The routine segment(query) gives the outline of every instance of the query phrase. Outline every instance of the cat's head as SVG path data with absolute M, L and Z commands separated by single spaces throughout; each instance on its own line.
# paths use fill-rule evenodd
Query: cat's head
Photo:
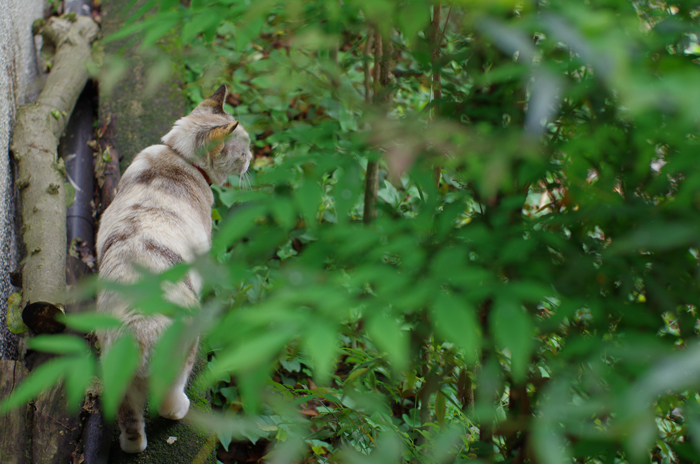
M 250 138 L 244 128 L 229 114 L 224 111 L 227 92 L 226 88 L 223 84 L 216 92 L 202 102 L 188 115 L 178 120 L 169 133 L 161 139 L 164 143 L 186 158 L 190 162 L 200 167 L 206 172 L 213 183 L 222 185 L 230 174 L 236 174 L 241 175 L 247 171 L 252 157 L 250 150 Z

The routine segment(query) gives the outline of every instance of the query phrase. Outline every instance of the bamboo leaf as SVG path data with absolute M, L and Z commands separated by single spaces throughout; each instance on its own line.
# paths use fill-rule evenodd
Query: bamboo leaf
M 29 339 L 27 342 L 28 347 L 34 350 L 58 354 L 64 354 L 83 353 L 86 351 L 87 347 L 85 340 L 77 336 L 62 334 L 55 335 L 38 335 Z
M 80 313 L 63 315 L 59 315 L 57 319 L 64 323 L 68 327 L 74 330 L 84 332 L 90 332 L 95 330 L 114 329 L 121 327 L 121 322 L 117 319 L 107 314 L 92 312 L 86 312 L 84 313 Z
M 133 338 L 128 334 L 124 334 L 110 346 L 106 348 L 102 356 L 101 369 L 101 376 L 103 384 L 102 399 L 104 414 L 106 418 L 113 419 L 116 415 L 117 409 L 127 388 L 131 382 L 134 375 L 141 362 L 141 355 Z
M 500 298 L 496 300 L 495 307 L 490 319 L 496 342 L 499 347 L 507 349 L 511 359 L 511 369 L 514 381 L 520 383 L 525 380 L 529 366 L 530 356 L 534 348 L 534 326 L 528 314 L 523 310 L 518 302 L 509 298 Z

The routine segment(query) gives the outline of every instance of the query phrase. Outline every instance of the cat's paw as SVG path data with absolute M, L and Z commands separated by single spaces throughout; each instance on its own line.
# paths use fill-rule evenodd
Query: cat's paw
M 184 392 L 177 392 L 167 397 L 163 402 L 159 410 L 159 415 L 162 417 L 174 420 L 180 420 L 185 417 L 189 409 L 190 404 L 190 400 Z
M 120 446 L 122 450 L 126 453 L 139 453 L 145 450 L 147 446 L 147 439 L 145 434 L 140 434 L 135 440 L 128 439 L 124 433 L 120 433 Z

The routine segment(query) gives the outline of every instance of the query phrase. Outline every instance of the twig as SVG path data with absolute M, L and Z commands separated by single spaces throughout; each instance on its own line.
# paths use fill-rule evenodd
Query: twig
M 365 103 L 370 104 L 372 100 L 371 87 L 371 78 L 369 65 L 371 48 L 372 48 L 373 36 L 371 27 L 368 33 L 365 46 L 363 58 L 364 66 L 364 77 L 365 99 Z
M 443 42 L 446 31 L 451 13 L 452 9 L 451 5 L 449 11 L 448 9 L 448 14 L 445 21 L 442 31 L 441 36 L 438 42 L 438 45 L 441 46 L 442 42 Z
M 367 166 L 365 181 L 364 207 L 363 220 L 366 224 L 370 223 L 377 215 L 376 205 L 378 198 L 379 164 L 379 160 L 369 160 Z M 375 37 L 374 42 L 374 83 L 373 100 L 376 102 L 381 89 L 382 38 L 378 28 L 374 28 L 374 33 Z

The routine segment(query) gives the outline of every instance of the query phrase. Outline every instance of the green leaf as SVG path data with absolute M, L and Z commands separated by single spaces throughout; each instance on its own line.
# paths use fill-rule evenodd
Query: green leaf
M 77 411 L 80 407 L 84 399 L 86 390 L 96 375 L 97 367 L 94 357 L 91 354 L 83 357 L 77 358 L 75 362 L 71 364 L 69 368 L 66 372 L 65 385 L 68 409 L 72 411 Z
M 436 394 L 435 405 L 435 415 L 438 422 L 442 427 L 445 423 L 446 404 L 445 396 L 440 389 Z
M 555 292 L 549 287 L 539 282 L 525 279 L 511 282 L 509 282 L 505 289 L 504 289 L 516 299 L 522 301 L 537 303 L 541 301 L 548 296 L 554 296 Z
M 210 365 L 210 371 L 205 374 L 204 383 L 209 385 L 223 374 L 232 373 L 263 367 L 287 344 L 293 335 L 289 330 L 278 328 L 279 329 L 264 332 L 230 348 L 220 351 Z
M 223 223 L 219 225 L 219 230 L 213 241 L 212 248 L 212 254 L 217 255 L 225 251 L 227 247 L 243 237 L 255 226 L 255 218 L 262 216 L 267 212 L 265 206 L 248 206 L 236 210 L 227 216 Z
M 479 326 L 474 308 L 468 303 L 450 294 L 440 293 L 433 304 L 431 318 L 436 331 L 441 337 L 463 349 L 467 362 L 474 362 L 477 358 L 478 351 L 480 347 L 480 343 Z
M 338 327 L 321 319 L 310 320 L 306 329 L 303 341 L 305 346 L 314 365 L 314 378 L 319 386 L 326 386 L 330 380 L 333 369 L 333 365 L 339 350 L 338 343 Z
M 428 6 L 420 1 L 413 0 L 405 3 L 398 11 L 398 22 L 399 26 L 409 40 L 414 40 L 419 31 L 421 31 L 425 29 L 430 21 L 430 10 Z
M 535 449 L 540 462 L 544 464 L 560 464 L 572 461 L 567 448 L 566 439 L 562 436 L 561 429 L 557 424 L 542 420 L 535 420 L 533 428 L 533 440 L 535 444 Z
M 13 293 L 8 296 L 7 304 L 6 323 L 9 331 L 15 334 L 19 334 L 26 333 L 29 329 L 24 323 L 22 317 L 22 312 L 21 303 L 22 297 L 21 293 Z
M 141 363 L 141 354 L 132 336 L 128 334 L 124 334 L 103 352 L 101 366 L 101 376 L 103 384 L 102 399 L 104 415 L 109 419 L 114 419 L 119 405 L 136 371 Z
M 679 247 L 683 247 L 693 244 L 697 244 L 700 234 L 697 226 L 691 223 L 661 222 L 656 221 L 640 225 L 636 230 L 617 239 L 614 238 L 607 252 L 611 254 L 623 254 L 636 253 L 641 250 L 650 251 L 663 251 Z
M 356 119 L 354 113 L 343 105 L 340 109 L 339 119 L 340 127 L 343 132 L 349 132 L 356 131 L 358 127 Z
M 237 25 L 235 40 L 236 50 L 243 51 L 253 37 L 258 36 L 265 22 L 265 16 L 259 14 L 251 18 L 250 17 L 243 23 Z
M 57 319 L 64 323 L 68 327 L 74 330 L 84 332 L 91 332 L 95 330 L 114 329 L 121 327 L 122 323 L 117 319 L 107 314 L 92 312 L 87 312 L 83 313 L 80 313 L 57 316 Z
M 501 297 L 497 299 L 490 318 L 490 322 L 497 345 L 508 350 L 511 358 L 511 370 L 514 381 L 521 384 L 526 378 L 531 354 L 534 349 L 534 325 L 530 317 L 515 300 Z
M 273 203 L 272 201 L 271 209 L 272 215 L 281 227 L 288 230 L 293 228 L 297 218 L 297 213 L 293 204 L 288 198 L 282 197 L 277 197 Z
M 570 386 L 565 382 L 556 380 L 546 387 L 539 413 L 532 422 L 532 438 L 535 445 L 535 452 L 539 461 L 545 464 L 560 464 L 573 461 L 561 424 L 569 420 L 571 408 L 567 407 L 569 403 L 569 395 L 568 390 Z
M 144 28 L 144 37 L 142 42 L 142 46 L 152 46 L 159 40 L 166 35 L 171 32 L 180 21 L 179 15 L 175 12 L 166 12 L 149 18 L 149 23 L 147 28 Z
M 218 25 L 221 20 L 221 16 L 219 11 L 215 9 L 209 9 L 196 15 L 188 20 L 182 28 L 181 39 L 183 43 L 190 43 L 195 36 L 212 27 Z
M 69 208 L 73 203 L 75 199 L 76 195 L 76 191 L 72 184 L 69 182 L 65 182 L 64 184 L 66 199 L 66 207 Z
M 165 395 L 171 387 L 175 379 L 182 370 L 190 350 L 196 340 L 196 335 L 192 334 L 182 320 L 176 320 L 162 335 L 153 349 L 149 360 L 152 373 L 149 377 L 149 391 L 151 404 L 159 407 Z
M 373 342 L 379 350 L 387 353 L 391 362 L 392 370 L 396 373 L 403 371 L 408 367 L 408 347 L 409 341 L 408 336 L 404 334 L 401 325 L 394 315 L 388 314 L 378 314 L 370 316 L 366 323 L 366 329 Z
M 27 342 L 28 348 L 38 351 L 59 354 L 85 353 L 88 348 L 84 339 L 76 336 L 63 334 L 57 334 L 55 335 L 38 335 L 29 339 Z
M 303 214 L 305 222 L 307 227 L 313 227 L 317 225 L 316 214 L 317 214 L 322 192 L 318 184 L 315 180 L 309 178 L 305 178 L 301 186 L 296 192 L 296 199 L 298 208 Z
M 397 435 L 389 432 L 385 432 L 378 438 L 376 447 L 370 452 L 369 456 L 362 454 L 350 447 L 343 450 L 342 455 L 342 462 L 346 462 L 349 464 L 397 464 L 402 462 L 402 454 L 404 447 L 401 438 Z

